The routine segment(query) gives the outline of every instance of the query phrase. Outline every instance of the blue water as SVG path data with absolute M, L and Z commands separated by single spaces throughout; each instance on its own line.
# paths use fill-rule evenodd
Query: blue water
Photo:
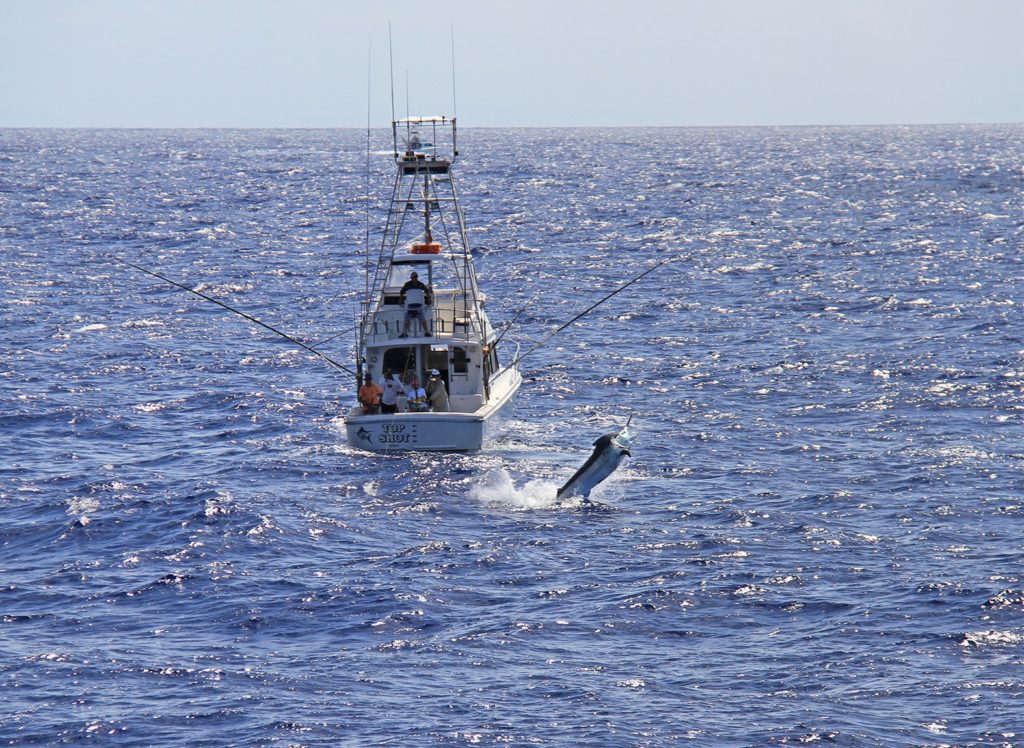
M 354 401 L 350 383 L 307 353 L 218 308 L 113 261 L 117 255 L 188 283 L 350 362 L 352 324 L 364 281 L 365 134 L 354 131 L 0 131 L 0 743 L 14 744 L 269 746 L 386 745 L 1024 745 L 1024 285 L 1024 126 L 758 129 L 470 130 L 461 133 L 460 186 L 490 313 L 498 326 L 529 304 L 506 341 L 526 346 L 655 261 L 677 256 L 522 362 L 526 379 L 505 432 L 481 453 L 371 455 L 349 448 L 335 416 Z M 591 442 L 634 415 L 634 456 L 593 494 L 612 511 L 585 512 L 553 506 L 554 491 L 588 456 Z M 372 157 L 372 234 L 377 238 L 393 171 L 387 157 Z

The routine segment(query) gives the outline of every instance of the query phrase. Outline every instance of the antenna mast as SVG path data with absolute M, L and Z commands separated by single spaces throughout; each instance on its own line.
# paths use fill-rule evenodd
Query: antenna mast
M 364 267 L 365 299 L 368 304 L 370 294 L 369 289 L 370 241 L 370 158 L 371 136 L 371 100 L 372 78 L 371 70 L 372 62 L 372 37 L 368 42 L 367 87 L 367 113 L 366 144 L 365 201 L 365 263 Z
M 452 95 L 453 105 L 452 118 L 457 119 L 456 83 L 455 56 L 454 33 L 454 22 L 450 21 L 451 53 L 452 83 Z
M 395 119 L 394 84 L 393 63 L 393 50 L 391 26 L 389 21 L 388 28 L 389 52 L 390 93 L 391 95 L 391 107 L 392 121 L 396 120 Z

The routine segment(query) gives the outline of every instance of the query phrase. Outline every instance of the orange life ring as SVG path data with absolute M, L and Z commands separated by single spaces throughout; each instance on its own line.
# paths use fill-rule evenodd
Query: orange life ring
M 441 250 L 441 246 L 439 243 L 432 242 L 426 243 L 413 244 L 411 248 L 411 254 L 438 254 Z

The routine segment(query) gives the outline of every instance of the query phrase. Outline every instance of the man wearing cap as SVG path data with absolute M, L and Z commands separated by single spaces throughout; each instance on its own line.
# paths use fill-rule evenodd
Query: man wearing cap
M 358 399 L 363 408 L 363 413 L 368 415 L 379 412 L 379 403 L 382 392 L 381 388 L 377 384 L 372 381 L 372 377 L 368 372 L 364 377 L 364 384 L 358 389 Z
M 440 377 L 440 372 L 436 369 L 432 369 L 426 387 L 426 391 L 427 397 L 433 411 L 438 412 L 448 412 L 449 408 L 449 404 L 447 392 L 443 381 Z

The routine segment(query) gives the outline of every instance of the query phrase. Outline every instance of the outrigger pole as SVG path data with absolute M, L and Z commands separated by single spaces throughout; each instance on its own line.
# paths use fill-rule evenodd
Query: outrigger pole
M 203 299 L 211 302 L 227 310 L 263 327 L 281 337 L 321 358 L 338 371 L 351 375 L 356 376 L 355 372 L 308 345 L 246 313 L 234 308 L 223 302 L 186 286 L 162 275 L 117 257 L 113 257 L 116 261 L 134 268 L 139 271 L 156 278 Z
M 371 120 L 372 60 L 372 40 L 368 40 L 367 78 L 367 113 L 365 167 L 365 262 L 364 270 L 365 296 L 369 299 L 369 278 L 368 274 L 370 261 L 370 159 L 371 137 Z
M 364 304 L 368 304 L 370 295 L 369 278 L 370 254 L 370 180 L 371 116 L 372 64 L 372 37 L 368 41 L 367 74 L 367 116 L 365 166 L 365 198 L 364 207 L 365 229 L 364 296 Z M 356 369 L 357 387 L 362 383 L 364 374 L 361 357 L 359 353 L 362 340 L 362 330 L 361 326 L 356 341 Z M 390 48 L 390 24 L 389 26 L 389 50 Z
M 682 259 L 681 255 L 662 260 L 617 288 L 581 312 L 552 332 L 539 342 L 518 357 L 506 368 L 511 369 L 529 355 L 543 346 L 553 337 L 611 298 L 643 278 L 664 264 Z

